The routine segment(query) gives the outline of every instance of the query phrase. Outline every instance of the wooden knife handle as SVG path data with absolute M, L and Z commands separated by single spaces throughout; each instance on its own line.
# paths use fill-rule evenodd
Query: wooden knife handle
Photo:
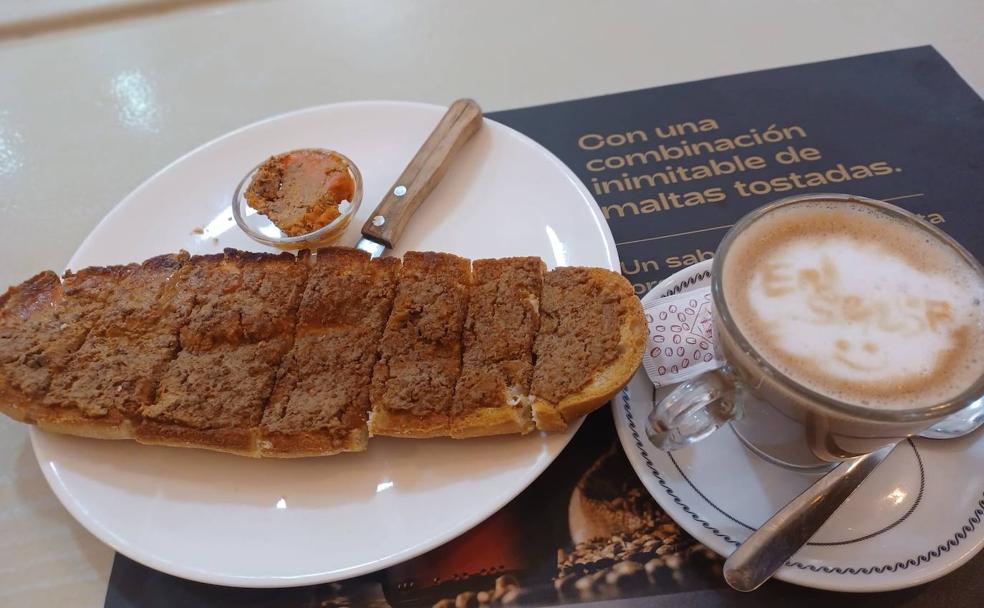
M 362 234 L 392 248 L 402 233 L 411 216 L 442 178 L 457 151 L 476 133 L 482 123 L 482 110 L 474 100 L 460 99 L 452 103 L 442 119 L 370 216 L 362 228 Z

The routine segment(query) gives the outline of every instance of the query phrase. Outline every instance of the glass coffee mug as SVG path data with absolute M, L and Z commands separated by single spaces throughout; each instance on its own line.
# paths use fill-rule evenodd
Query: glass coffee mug
M 711 286 L 714 334 L 724 366 L 686 381 L 657 403 L 649 417 L 647 435 L 658 448 L 673 450 L 701 440 L 727 421 L 748 449 L 769 461 L 794 469 L 820 470 L 919 433 L 984 396 L 984 354 L 980 341 L 984 311 L 984 269 L 974 257 L 945 233 L 907 211 L 881 201 L 839 194 L 813 194 L 789 197 L 756 209 L 738 222 L 723 239 L 713 261 Z M 929 247 L 957 265 L 964 290 L 954 290 L 956 306 L 934 299 L 939 294 L 915 292 L 887 300 L 878 300 L 881 292 L 838 274 L 838 264 L 865 264 L 871 275 L 903 285 L 939 285 L 932 266 L 912 271 L 910 283 L 900 271 L 900 259 L 917 267 L 923 262 L 911 252 Z M 802 312 L 783 316 L 782 324 L 761 326 L 736 321 L 774 304 L 773 297 L 802 305 Z M 857 240 L 822 240 L 837 233 L 809 213 L 818 209 L 861 214 L 843 225 L 863 236 Z M 926 362 L 900 355 L 899 345 L 917 345 L 942 354 L 926 360 L 936 365 L 925 375 L 909 373 L 903 364 L 924 370 Z M 785 362 L 775 349 L 753 347 L 752 334 L 798 350 Z M 866 364 L 879 359 L 879 352 L 899 365 L 891 374 Z M 940 330 L 969 320 L 970 334 Z M 873 296 L 871 302 L 852 294 L 859 291 Z M 940 345 L 949 335 L 957 346 Z M 849 396 L 853 382 L 863 389 Z M 854 292 L 838 291 L 846 283 Z M 934 400 L 933 391 L 947 397 Z

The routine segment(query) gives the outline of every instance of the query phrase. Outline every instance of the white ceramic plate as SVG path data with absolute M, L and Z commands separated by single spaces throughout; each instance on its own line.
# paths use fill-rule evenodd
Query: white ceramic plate
M 885 591 L 918 585 L 940 577 L 972 558 L 984 545 L 984 430 L 964 438 L 944 441 L 917 438 L 893 453 L 776 576 L 783 581 L 821 589 L 857 592 Z M 664 510 L 695 538 L 725 557 L 755 529 L 818 478 L 771 465 L 748 451 L 728 425 L 693 446 L 671 453 L 658 450 L 647 440 L 644 429 L 653 402 L 670 389 L 655 389 L 642 368 L 612 405 L 619 438 L 637 475 Z M 709 260 L 677 273 L 655 287 L 642 301 L 710 284 Z
M 362 574 L 405 560 L 452 539 L 492 514 L 532 482 L 553 460 L 574 433 L 460 441 L 372 438 L 368 452 L 294 461 L 256 460 L 202 451 L 140 446 L 134 443 L 95 441 L 48 434 L 31 429 L 35 454 L 52 488 L 69 511 L 92 533 L 125 555 L 167 573 L 209 583 L 252 587 L 287 586 L 324 582 Z M 342 241 L 353 245 L 363 222 L 444 113 L 444 107 L 411 103 L 364 102 L 317 107 L 265 120 L 219 138 L 181 158 L 136 189 L 99 224 L 70 261 L 69 268 L 134 261 L 183 248 L 193 253 L 215 252 L 226 246 L 262 250 L 235 227 L 229 207 L 233 190 L 244 173 L 271 154 L 296 148 L 327 147 L 344 152 L 360 167 L 365 181 L 365 201 Z M 514 255 L 541 255 L 549 265 L 589 265 L 618 269 L 617 254 L 611 234 L 592 197 L 571 171 L 540 145 L 503 125 L 489 120 L 463 151 L 443 180 L 413 218 L 396 250 L 443 250 L 474 258 Z

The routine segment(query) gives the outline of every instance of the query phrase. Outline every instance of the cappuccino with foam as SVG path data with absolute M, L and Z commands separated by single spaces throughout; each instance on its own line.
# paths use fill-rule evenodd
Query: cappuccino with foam
M 865 205 L 844 201 L 817 201 L 773 210 L 749 225 L 736 237 L 724 261 L 721 282 L 725 302 L 736 326 L 754 350 L 770 365 L 795 382 L 827 397 L 861 407 L 884 409 L 914 409 L 944 403 L 971 387 L 984 373 L 984 281 L 977 270 L 947 244 L 915 225 Z

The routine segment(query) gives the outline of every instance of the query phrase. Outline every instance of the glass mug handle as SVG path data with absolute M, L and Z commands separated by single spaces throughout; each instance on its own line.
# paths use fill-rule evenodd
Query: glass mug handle
M 651 442 L 658 448 L 669 451 L 679 449 L 705 438 L 724 423 L 741 418 L 741 411 L 736 398 L 739 388 L 739 383 L 735 375 L 727 365 L 719 369 L 703 373 L 678 386 L 661 400 L 655 403 L 649 416 L 646 433 Z

